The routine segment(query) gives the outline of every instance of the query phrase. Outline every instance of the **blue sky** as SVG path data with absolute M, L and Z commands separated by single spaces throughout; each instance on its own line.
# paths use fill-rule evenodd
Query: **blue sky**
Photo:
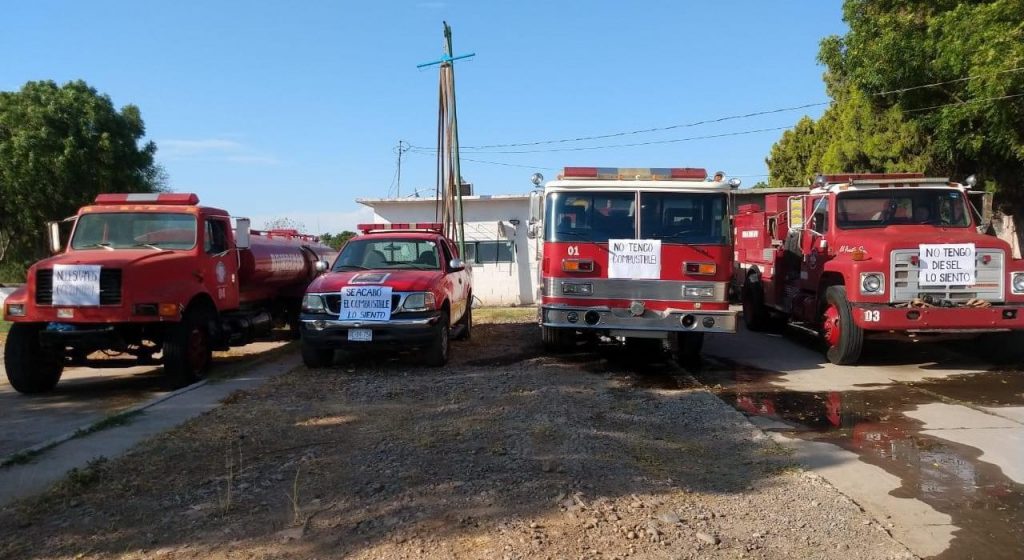
M 28 80 L 85 80 L 119 105 L 138 104 L 173 190 L 198 192 L 203 202 L 261 220 L 289 216 L 313 230 L 337 231 L 369 218 L 354 199 L 393 195 L 397 141 L 431 149 L 435 147 L 438 73 L 415 66 L 441 56 L 443 19 L 452 24 L 456 54 L 476 52 L 476 59 L 455 66 L 462 146 L 515 143 L 595 135 L 666 126 L 827 100 L 815 58 L 821 36 L 845 32 L 839 0 L 634 1 L 410 1 L 374 2 L 308 1 L 287 3 L 255 0 L 173 2 L 4 0 L 0 22 L 0 90 L 16 90 Z M 493 152 L 591 146 L 679 139 L 790 126 L 804 114 L 819 116 L 823 106 L 804 110 L 597 141 L 497 150 L 463 150 L 463 175 L 482 194 L 526 193 L 534 169 L 551 178 L 564 165 L 702 167 L 741 176 L 748 187 L 767 173 L 763 160 L 781 131 L 641 146 L 575 151 L 514 154 Z M 402 195 L 421 189 L 432 197 L 435 159 L 427 153 L 408 153 L 402 166 Z M 524 167 L 477 163 L 470 159 Z

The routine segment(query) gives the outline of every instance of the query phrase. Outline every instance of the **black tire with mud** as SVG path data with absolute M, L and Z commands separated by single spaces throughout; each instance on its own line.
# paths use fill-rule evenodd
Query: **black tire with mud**
M 769 328 L 770 317 L 768 309 L 764 304 L 763 284 L 757 279 L 755 274 L 748 274 L 741 290 L 741 299 L 744 323 L 747 329 L 751 331 L 763 331 Z
M 576 333 L 574 329 L 541 326 L 542 340 L 544 349 L 549 352 L 560 353 L 568 352 L 574 349 L 576 345 Z
M 825 293 L 826 299 L 822 317 L 822 336 L 827 348 L 826 354 L 829 361 L 834 364 L 841 365 L 852 365 L 858 361 L 862 352 L 864 340 L 864 331 L 853 322 L 853 310 L 846 296 L 846 290 L 844 286 L 829 286 Z M 828 334 L 829 328 L 835 328 L 839 329 L 834 341 L 830 341 Z M 835 317 L 829 319 L 828 312 L 830 307 L 835 309 L 837 313 Z M 834 325 L 826 325 L 830 321 L 834 321 Z
M 679 332 L 677 333 L 670 333 L 669 341 L 670 347 L 673 357 L 679 365 L 689 368 L 700 366 L 701 361 L 701 353 L 703 346 L 705 335 L 703 332 Z
M 205 377 L 212 361 L 212 352 L 210 330 L 210 325 L 213 319 L 213 313 L 201 307 L 195 307 L 187 310 L 180 322 L 170 327 L 163 343 L 164 369 L 168 382 L 172 388 L 184 387 Z
M 4 359 L 7 377 L 13 388 L 22 394 L 35 394 L 48 392 L 54 389 L 60 379 L 64 366 L 64 351 L 45 350 L 40 346 L 39 333 L 44 329 L 42 324 L 15 323 L 11 327 L 4 346 Z
M 461 326 L 461 331 L 456 339 L 461 340 L 471 340 L 473 323 L 472 316 L 472 296 L 470 296 L 467 306 L 462 318 L 460 319 L 458 324 Z
M 442 367 L 448 362 L 450 351 L 450 318 L 447 310 L 443 311 L 434 328 L 433 340 L 427 348 L 425 354 L 424 361 L 428 366 L 435 367 Z
M 301 353 L 304 365 L 310 369 L 330 367 L 334 363 L 335 349 L 315 346 L 303 340 L 301 344 Z

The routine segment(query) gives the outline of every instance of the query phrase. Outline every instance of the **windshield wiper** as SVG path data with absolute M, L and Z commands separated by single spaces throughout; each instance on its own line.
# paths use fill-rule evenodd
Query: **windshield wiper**
M 109 242 L 100 242 L 91 245 L 87 245 L 86 248 L 102 248 L 111 251 L 115 250 Z
M 580 238 L 586 238 L 589 236 L 586 234 L 581 232 L 571 231 L 556 231 L 556 237 L 568 236 L 572 236 Z
M 160 251 L 164 250 L 164 249 L 155 245 L 147 243 L 138 243 L 133 246 L 136 247 L 145 247 Z
M 346 269 L 368 270 L 371 268 L 360 265 L 353 265 L 342 265 L 338 266 L 336 270 L 339 271 Z

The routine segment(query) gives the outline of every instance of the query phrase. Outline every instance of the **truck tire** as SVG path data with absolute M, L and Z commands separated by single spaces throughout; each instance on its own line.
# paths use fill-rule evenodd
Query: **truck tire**
M 303 361 L 306 367 L 312 369 L 328 367 L 333 365 L 335 352 L 333 348 L 326 348 L 314 346 L 303 340 L 301 344 L 301 352 Z
M 181 388 L 204 378 L 212 360 L 212 353 L 210 332 L 211 312 L 201 308 L 194 308 L 187 311 L 180 322 L 170 327 L 163 344 L 164 364 L 164 371 L 172 388 Z
M 472 298 L 471 296 L 469 302 L 463 316 L 459 321 L 459 325 L 461 325 L 462 329 L 458 337 L 459 340 L 471 340 L 472 332 Z
M 1017 364 L 1024 361 L 1024 331 L 1010 331 L 984 334 L 979 337 L 974 346 L 979 356 L 998 365 L 1004 365 Z
M 741 299 L 744 323 L 748 330 L 757 332 L 767 330 L 768 328 L 770 319 L 768 311 L 764 304 L 764 295 L 761 281 L 753 281 L 753 275 L 748 275 L 743 285 L 741 292 Z
M 40 344 L 39 335 L 43 328 L 41 324 L 14 323 L 11 327 L 5 343 L 4 358 L 7 377 L 12 387 L 19 392 L 25 394 L 35 394 L 48 392 L 54 389 L 60 379 L 64 366 L 64 351 L 43 350 Z
M 852 365 L 858 361 L 862 351 L 864 339 L 864 331 L 854 323 L 852 310 L 846 295 L 846 290 L 844 286 L 829 286 L 825 293 L 826 300 L 822 316 L 821 335 L 827 347 L 826 356 L 831 363 L 839 365 Z
M 435 367 L 442 367 L 448 362 L 450 351 L 450 321 L 448 311 L 443 311 L 436 325 L 432 341 L 426 352 L 425 362 L 428 366 Z
M 670 347 L 673 357 L 679 365 L 687 368 L 700 366 L 700 357 L 705 337 L 703 332 L 679 332 L 677 333 L 670 333 L 669 341 Z
M 576 345 L 576 335 L 575 330 L 566 328 L 546 327 L 541 326 L 543 347 L 547 351 L 557 353 L 562 353 L 572 351 Z

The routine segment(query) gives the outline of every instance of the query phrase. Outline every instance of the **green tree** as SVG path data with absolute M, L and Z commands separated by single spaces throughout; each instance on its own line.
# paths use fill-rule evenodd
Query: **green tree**
M 0 262 L 2 279 L 19 280 L 23 278 L 26 265 L 45 254 L 44 222 L 66 217 L 103 192 L 149 192 L 161 189 L 166 181 L 163 171 L 153 160 L 157 148 L 153 142 L 139 143 L 146 133 L 139 109 L 132 104 L 116 110 L 110 98 L 79 80 L 60 86 L 51 81 L 28 82 L 18 92 L 0 92 Z
M 321 242 L 328 246 L 329 246 L 336 250 L 340 249 L 342 245 L 350 239 L 356 236 L 355 232 L 345 230 L 337 234 L 325 233 L 320 235 Z

